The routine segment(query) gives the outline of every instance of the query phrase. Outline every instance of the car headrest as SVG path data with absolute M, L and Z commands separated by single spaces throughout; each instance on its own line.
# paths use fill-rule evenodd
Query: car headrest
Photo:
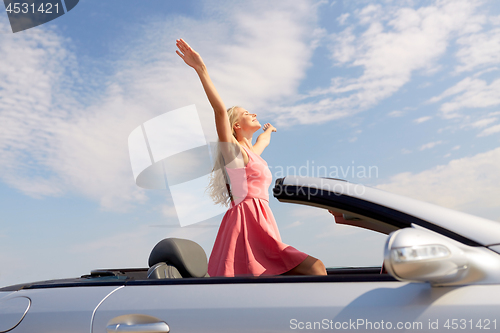
M 206 276 L 208 267 L 206 254 L 202 247 L 193 241 L 185 239 L 171 238 L 166 238 L 159 242 L 153 249 L 149 257 L 149 266 L 151 267 L 158 263 L 163 262 L 175 267 L 184 278 L 189 277 L 202 277 Z
M 182 276 L 179 272 L 175 266 L 169 265 L 164 262 L 160 262 L 150 267 L 147 273 L 147 278 L 150 279 L 173 279 L 182 278 Z

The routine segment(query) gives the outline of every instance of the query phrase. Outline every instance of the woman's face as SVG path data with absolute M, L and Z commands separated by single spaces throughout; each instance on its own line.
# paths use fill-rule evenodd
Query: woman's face
M 254 132 L 261 128 L 261 125 L 257 119 L 256 114 L 252 113 L 251 113 L 245 109 L 241 108 L 238 108 L 239 116 L 237 121 L 236 124 L 239 124 L 240 128 L 247 131 L 252 131 Z

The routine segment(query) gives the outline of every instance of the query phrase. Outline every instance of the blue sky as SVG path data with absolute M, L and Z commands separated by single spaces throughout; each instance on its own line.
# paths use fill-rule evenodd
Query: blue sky
M 170 236 L 190 238 L 200 243 L 209 254 L 221 215 L 199 225 L 180 229 L 169 191 L 145 190 L 135 185 L 127 149 L 127 137 L 133 129 L 151 118 L 192 103 L 197 106 L 207 141 L 216 139 L 211 109 L 195 74 L 175 53 L 175 38 L 185 38 L 203 57 L 218 89 L 228 106 L 238 104 L 256 113 L 261 123 L 270 122 L 278 129 L 264 155 L 276 179 L 284 169 L 310 175 L 319 167 L 339 172 L 338 177 L 499 221 L 500 186 L 500 5 L 494 1 L 459 0 L 447 1 L 242 1 L 82 0 L 72 11 L 45 25 L 12 35 L 6 14 L 0 16 L 0 126 L 0 196 L 0 286 L 35 280 L 79 276 L 95 268 L 146 267 L 150 249 L 160 240 Z M 284 241 L 323 260 L 329 266 L 378 265 L 381 261 L 384 236 L 334 224 L 330 215 L 322 210 L 279 203 L 271 197 L 271 205 Z M 340 172 L 354 167 L 358 170 L 372 166 L 378 170 L 367 177 Z

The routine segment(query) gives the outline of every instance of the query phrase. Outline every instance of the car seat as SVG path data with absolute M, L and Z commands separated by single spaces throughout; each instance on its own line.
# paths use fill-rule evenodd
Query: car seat
M 171 279 L 180 278 L 195 278 L 208 277 L 207 271 L 208 266 L 206 253 L 200 245 L 193 241 L 185 239 L 173 238 L 166 238 L 159 242 L 153 249 L 149 257 L 149 269 L 147 274 L 147 278 L 152 279 L 163 279 L 167 278 Z

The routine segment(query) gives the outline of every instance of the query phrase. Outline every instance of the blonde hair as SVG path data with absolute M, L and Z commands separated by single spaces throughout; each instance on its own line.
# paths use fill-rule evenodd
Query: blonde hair
M 210 179 L 209 184 L 206 190 L 216 205 L 218 203 L 227 207 L 233 199 L 231 194 L 229 178 L 225 168 L 225 162 L 222 153 L 220 140 L 218 141 L 216 151 L 213 169 L 210 175 Z M 234 129 L 234 125 L 239 119 L 236 109 L 240 106 L 233 106 L 227 109 L 227 112 L 233 136 L 236 138 L 236 133 Z

